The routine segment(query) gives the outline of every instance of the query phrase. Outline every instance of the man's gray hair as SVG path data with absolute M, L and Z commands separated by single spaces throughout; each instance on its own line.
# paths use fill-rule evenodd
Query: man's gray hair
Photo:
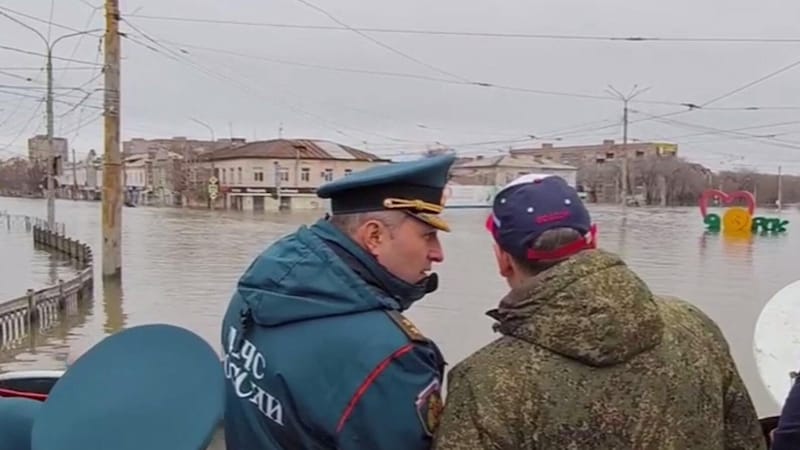
M 336 227 L 349 236 L 353 236 L 361 225 L 371 220 L 376 220 L 382 222 L 391 230 L 397 227 L 409 216 L 401 211 L 375 211 L 371 212 L 346 214 L 332 215 L 328 220 Z
M 547 230 L 540 235 L 533 243 L 531 248 L 538 251 L 553 251 L 565 245 L 584 238 L 583 234 L 572 228 L 561 227 Z M 560 259 L 539 261 L 521 260 L 517 258 L 513 258 L 515 263 L 523 269 L 527 273 L 531 275 L 535 275 L 556 265 L 570 258 L 568 256 Z

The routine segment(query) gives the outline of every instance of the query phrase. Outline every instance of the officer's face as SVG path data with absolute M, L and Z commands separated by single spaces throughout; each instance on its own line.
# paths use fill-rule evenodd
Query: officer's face
M 428 276 L 433 264 L 442 262 L 444 257 L 442 248 L 436 229 L 414 218 L 408 217 L 395 227 L 382 227 L 381 236 L 370 249 L 380 264 L 397 277 L 409 283 L 416 284 Z

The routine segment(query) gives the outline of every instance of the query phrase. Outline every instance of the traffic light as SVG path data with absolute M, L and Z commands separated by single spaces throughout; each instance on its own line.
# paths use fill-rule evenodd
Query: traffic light
M 54 176 L 59 176 L 63 175 L 63 163 L 62 156 L 60 155 L 54 155 L 53 159 L 52 172 Z

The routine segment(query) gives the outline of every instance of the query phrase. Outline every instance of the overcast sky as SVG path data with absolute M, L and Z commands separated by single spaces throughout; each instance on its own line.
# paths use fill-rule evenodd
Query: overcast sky
M 122 139 L 184 136 L 209 139 L 211 132 L 191 118 L 210 124 L 216 137 L 276 138 L 282 128 L 283 136 L 328 139 L 396 158 L 441 143 L 468 155 L 542 144 L 587 144 L 622 138 L 622 102 L 606 93 L 608 84 L 627 94 L 636 86 L 649 89 L 631 101 L 629 138 L 640 140 L 664 140 L 678 143 L 682 156 L 715 169 L 742 167 L 800 173 L 800 2 L 727 0 L 645 0 L 473 1 L 455 0 L 386 2 L 361 0 L 122 0 L 123 30 L 131 39 L 122 39 Z M 0 15 L 0 150 L 0 158 L 26 152 L 27 137 L 47 130 L 42 102 L 45 83 L 44 57 L 13 50 L 42 53 L 46 46 L 33 32 Z M 101 87 L 99 39 L 86 36 L 67 38 L 55 45 L 54 56 L 77 61 L 55 60 L 56 135 L 67 137 L 79 155 L 93 148 L 102 153 L 102 92 L 95 92 L 79 107 L 74 107 L 89 91 Z M 65 33 L 105 27 L 99 0 L 0 0 L 0 9 L 55 39 Z M 626 41 L 565 39 L 578 36 L 611 37 L 797 39 L 793 42 Z M 481 33 L 513 33 L 562 36 L 557 38 L 466 36 L 349 30 L 342 23 L 348 27 Z M 181 21 L 176 18 L 284 25 L 315 25 L 335 28 L 327 29 Z M 681 103 L 705 105 L 705 109 L 688 111 Z M 796 62 L 798 66 L 773 74 Z M 774 73 L 750 87 L 735 91 Z

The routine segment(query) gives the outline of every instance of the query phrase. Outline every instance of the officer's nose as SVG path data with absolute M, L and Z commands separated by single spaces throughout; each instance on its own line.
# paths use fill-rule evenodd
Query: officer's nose
M 429 260 L 436 263 L 441 263 L 444 259 L 443 249 L 439 240 L 438 237 L 431 240 L 428 255 Z

